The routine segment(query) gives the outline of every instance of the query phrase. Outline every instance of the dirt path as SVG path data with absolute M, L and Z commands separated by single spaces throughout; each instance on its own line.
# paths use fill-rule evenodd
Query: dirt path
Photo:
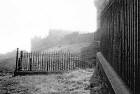
M 9 76 L 0 79 L 0 94 L 90 94 L 90 90 L 88 89 L 84 89 L 87 88 L 90 84 L 90 82 L 89 81 L 94 72 L 95 71 L 90 69 L 84 70 L 78 69 L 76 70 L 61 74 L 43 75 L 39 75 L 25 76 L 21 76 L 13 77 Z

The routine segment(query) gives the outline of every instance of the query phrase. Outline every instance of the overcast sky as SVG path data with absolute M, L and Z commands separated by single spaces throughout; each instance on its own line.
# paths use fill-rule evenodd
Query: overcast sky
M 58 29 L 84 32 L 94 32 L 96 29 L 96 9 L 94 5 L 93 0 L 0 0 L 0 53 L 5 53 L 17 48 L 23 49 L 30 50 L 30 39 L 35 36 L 39 36 L 43 37 L 47 35 L 49 31 L 49 29 Z

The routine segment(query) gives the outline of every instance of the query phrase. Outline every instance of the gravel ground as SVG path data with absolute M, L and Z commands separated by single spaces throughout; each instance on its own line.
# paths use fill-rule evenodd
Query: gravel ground
M 4 76 L 0 76 L 0 94 L 90 94 L 90 80 L 92 76 L 93 78 L 94 70 L 92 69 L 88 69 L 84 70 L 82 69 L 79 69 L 71 71 L 61 74 L 57 74 L 45 75 L 39 75 L 23 76 L 19 76 L 13 77 L 10 75 Z M 101 87 L 101 84 L 100 84 L 98 79 L 96 78 L 92 81 L 96 81 L 92 83 L 96 84 L 95 85 L 95 86 L 91 88 L 99 91 Z M 102 94 L 97 92 L 94 94 Z

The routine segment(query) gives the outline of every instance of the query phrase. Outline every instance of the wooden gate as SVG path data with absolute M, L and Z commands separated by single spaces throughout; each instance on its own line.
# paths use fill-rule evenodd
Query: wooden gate
M 68 51 L 61 50 L 61 51 L 42 52 L 31 52 L 31 53 L 20 51 L 20 53 L 18 49 L 17 49 L 16 66 L 15 75 L 29 74 L 40 73 L 58 73 L 60 72 L 72 70 L 76 68 L 76 67 L 80 67 L 81 68 L 85 67 L 85 63 L 83 63 L 83 62 L 80 58 L 80 56 L 77 56 L 73 55 Z

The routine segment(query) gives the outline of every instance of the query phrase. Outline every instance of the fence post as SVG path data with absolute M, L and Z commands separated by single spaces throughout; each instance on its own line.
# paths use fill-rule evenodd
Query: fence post
M 27 65 L 26 64 L 26 60 L 25 53 L 23 51 L 23 55 L 22 64 L 22 70 L 25 70 Z
M 32 71 L 32 58 L 30 58 L 30 62 L 29 63 L 30 67 L 30 71 Z
M 23 55 L 23 51 L 21 51 L 20 54 L 20 59 L 18 63 L 18 71 L 22 69 L 22 61 Z
M 34 60 L 34 52 L 32 52 L 32 60 L 33 68 L 32 68 L 34 72 L 35 67 Z
M 27 62 L 26 66 L 27 64 L 27 69 L 25 70 L 29 70 L 29 53 L 27 53 Z
M 45 52 L 45 57 L 44 57 L 46 64 L 45 62 L 46 66 L 45 64 L 45 69 L 48 73 L 48 53 Z
M 67 60 L 68 58 L 69 69 L 72 70 L 72 63 L 70 61 L 70 54 L 68 50 L 68 55 Z
M 17 48 L 16 59 L 16 70 L 14 71 L 18 71 L 18 60 L 19 48 Z
M 33 67 L 32 62 L 32 53 L 30 53 L 29 56 L 29 70 L 32 71 L 32 65 Z
M 39 65 L 39 53 L 37 51 L 37 70 L 38 72 L 40 68 Z

